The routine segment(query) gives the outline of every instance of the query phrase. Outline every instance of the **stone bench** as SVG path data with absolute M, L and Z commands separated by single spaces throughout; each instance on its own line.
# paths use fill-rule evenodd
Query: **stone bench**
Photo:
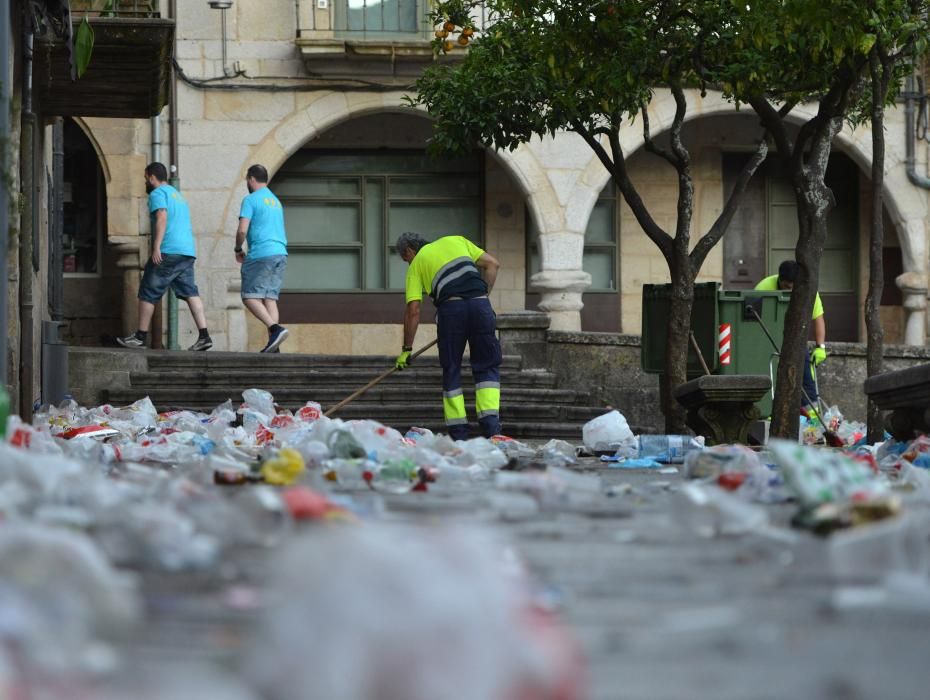
M 883 373 L 869 378 L 864 382 L 864 392 L 882 411 L 890 411 L 885 420 L 886 429 L 895 439 L 906 441 L 913 439 L 919 434 L 930 434 L 930 362 L 905 369 Z
M 676 388 L 673 395 L 687 410 L 687 424 L 696 434 L 705 436 L 708 445 L 732 443 L 747 444 L 750 426 L 761 417 L 756 403 L 771 389 L 771 378 L 765 375 L 705 375 L 690 381 Z

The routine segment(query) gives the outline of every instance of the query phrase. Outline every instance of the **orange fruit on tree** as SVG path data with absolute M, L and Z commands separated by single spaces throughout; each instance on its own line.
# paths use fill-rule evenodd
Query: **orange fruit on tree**
M 457 43 L 462 46 L 467 46 L 469 43 L 469 38 L 463 35 L 458 38 Z
M 444 30 L 445 29 L 441 29 L 436 31 L 435 32 L 435 36 L 438 38 L 446 38 L 448 35 L 448 31 Z
M 443 28 L 448 32 L 450 32 L 454 30 L 456 26 L 451 20 L 448 20 L 444 23 Z
M 466 27 L 461 31 L 462 36 L 471 38 L 470 37 L 474 34 L 474 29 L 471 27 Z
M 452 41 L 446 40 L 443 44 L 444 51 L 448 53 L 449 52 L 451 52 L 454 48 L 454 44 Z

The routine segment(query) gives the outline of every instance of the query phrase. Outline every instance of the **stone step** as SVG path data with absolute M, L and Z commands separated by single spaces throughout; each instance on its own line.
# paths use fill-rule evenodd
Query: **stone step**
M 186 386 L 166 386 L 152 387 L 148 394 L 155 403 L 181 404 L 194 402 L 200 405 L 216 405 L 230 399 L 237 403 L 241 401 L 242 390 L 236 390 L 230 382 L 225 385 L 197 388 Z M 271 392 L 280 405 L 300 405 L 309 400 L 316 401 L 325 407 L 334 405 L 351 394 L 344 386 L 313 387 L 305 385 L 265 385 L 260 387 Z M 442 390 L 439 384 L 421 387 L 387 387 L 379 384 L 353 401 L 360 404 L 407 403 L 415 405 L 428 404 L 438 400 Z M 578 398 L 575 392 L 568 390 L 510 387 L 502 388 L 501 401 L 507 404 L 520 404 L 574 406 Z M 116 405 L 131 403 L 143 395 L 145 387 L 134 383 L 131 389 L 112 390 L 108 393 L 107 402 Z M 474 403 L 474 390 L 466 386 L 464 390 L 467 403 Z M 253 385 L 243 384 L 244 389 Z
M 230 371 L 214 369 L 204 370 L 190 368 L 173 370 L 165 368 L 157 371 L 131 372 L 130 379 L 132 386 L 141 390 L 159 390 L 165 386 L 201 388 L 254 387 L 266 388 L 274 393 L 272 387 L 307 387 L 308 393 L 319 388 L 344 388 L 347 394 L 367 384 L 382 373 L 373 368 L 316 369 L 295 371 L 291 370 L 246 369 Z M 393 374 L 381 382 L 379 386 L 439 388 L 442 382 L 442 371 L 437 367 L 433 369 L 407 370 Z M 550 372 L 532 370 L 514 371 L 504 369 L 501 382 L 505 387 L 516 387 L 546 389 L 555 386 L 556 376 Z M 463 376 L 463 386 L 474 385 L 470 371 L 464 371 Z
M 149 369 L 178 369 L 187 368 L 207 370 L 227 370 L 268 368 L 278 371 L 289 369 L 300 370 L 323 368 L 376 368 L 376 373 L 390 368 L 396 360 L 395 356 L 314 355 L 285 353 L 271 354 L 235 352 L 189 352 L 145 351 Z M 411 367 L 439 367 L 439 357 L 426 355 L 415 359 Z M 502 358 L 501 369 L 521 369 L 523 360 L 517 355 L 507 355 Z M 469 360 L 466 354 L 462 365 L 467 368 Z
M 130 372 L 130 386 L 105 392 L 105 400 L 115 405 L 126 405 L 147 394 L 160 410 L 187 409 L 207 412 L 229 399 L 238 406 L 243 390 L 253 387 L 269 390 L 281 406 L 294 410 L 309 400 L 320 402 L 325 411 L 390 368 L 395 358 L 384 356 L 309 355 L 212 352 L 202 353 L 151 351 L 145 353 L 147 370 Z M 569 389 L 555 389 L 556 375 L 544 370 L 523 370 L 520 356 L 505 356 L 502 365 L 502 419 L 506 434 L 519 438 L 560 437 L 579 440 L 583 423 L 603 412 L 603 408 L 579 405 L 586 398 Z M 367 418 L 404 430 L 414 425 L 445 433 L 440 396 L 442 375 L 437 356 L 418 358 L 408 370 L 397 372 L 334 415 L 346 420 Z M 465 359 L 463 386 L 472 419 L 474 407 L 474 383 Z

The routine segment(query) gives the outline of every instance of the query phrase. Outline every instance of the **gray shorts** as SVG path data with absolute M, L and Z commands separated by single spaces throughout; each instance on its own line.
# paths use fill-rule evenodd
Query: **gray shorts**
M 247 260 L 241 266 L 241 298 L 246 299 L 252 298 L 278 300 L 283 281 L 283 277 L 287 262 L 287 255 L 276 255 Z

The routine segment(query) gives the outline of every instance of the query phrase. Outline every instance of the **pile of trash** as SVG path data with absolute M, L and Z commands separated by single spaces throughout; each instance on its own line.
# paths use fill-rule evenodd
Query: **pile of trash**
M 245 574 L 235 568 L 239 551 L 284 546 L 267 570 L 270 603 L 261 611 L 257 641 L 241 659 L 243 683 L 231 697 L 299 698 L 312 686 L 328 697 L 387 698 L 579 698 L 584 669 L 574 642 L 553 612 L 535 599 L 532 583 L 507 546 L 479 530 L 448 534 L 384 523 L 385 500 L 420 491 L 461 492 L 499 483 L 500 491 L 531 510 L 585 508 L 605 497 L 600 477 L 575 472 L 575 447 L 555 439 L 538 449 L 502 436 L 458 442 L 418 427 L 403 434 L 374 421 L 329 419 L 313 401 L 292 412 L 276 405 L 268 391 L 248 389 L 240 406 L 228 401 L 210 412 L 158 411 L 147 397 L 125 407 L 82 407 L 72 400 L 36 413 L 31 424 L 11 415 L 0 450 L 0 696 L 21 670 L 32 679 L 64 679 L 90 697 L 117 697 L 128 668 L 121 649 L 145 632 L 140 576 L 193 576 L 204 585 L 224 586 Z M 154 676 L 151 697 L 173 697 L 179 683 Z M 16 650 L 18 673 L 5 675 L 6 650 Z M 307 655 L 307 626 L 313 627 L 321 649 Z M 193 669 L 190 682 L 205 677 L 204 669 Z M 321 527 L 300 527 L 300 521 L 317 522 Z M 455 607 L 445 604 L 454 589 Z M 300 674 L 293 667 L 299 649 Z

